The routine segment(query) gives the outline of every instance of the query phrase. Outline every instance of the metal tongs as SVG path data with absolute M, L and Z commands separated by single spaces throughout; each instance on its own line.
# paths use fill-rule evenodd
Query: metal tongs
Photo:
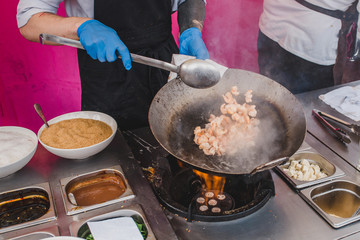
M 351 143 L 351 140 L 347 133 L 341 128 L 339 127 L 335 127 L 326 120 L 324 119 L 326 118 L 330 119 L 343 125 L 349 128 L 351 132 L 355 133 L 355 134 L 359 135 L 359 131 L 360 127 L 356 125 L 348 123 L 335 117 L 328 114 L 320 111 L 316 109 L 312 109 L 312 114 L 319 120 L 321 124 L 327 128 L 332 135 L 333 135 L 341 141 L 348 144 Z

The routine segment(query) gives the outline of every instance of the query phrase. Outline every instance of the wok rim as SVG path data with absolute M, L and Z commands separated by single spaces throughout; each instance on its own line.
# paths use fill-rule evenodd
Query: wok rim
M 150 129 L 153 135 L 157 141 L 168 153 L 188 166 L 197 170 L 208 173 L 219 175 L 239 175 L 250 174 L 250 172 L 240 171 L 227 171 L 216 169 L 202 168 L 199 164 L 195 164 L 190 160 L 186 160 L 186 156 L 180 156 L 174 152 L 172 147 L 169 147 L 161 141 L 158 133 L 154 129 L 154 124 L 152 124 L 151 114 L 154 107 L 158 102 L 159 94 L 166 91 L 174 85 L 178 85 L 186 88 L 187 86 L 179 79 L 174 79 L 163 86 L 157 93 L 153 99 L 150 106 L 149 111 L 148 118 Z M 293 147 L 289 154 L 285 154 L 275 159 L 273 159 L 265 163 L 270 162 L 279 158 L 290 157 L 297 152 L 303 143 L 305 139 L 307 131 L 307 122 L 306 117 L 304 112 L 304 108 L 295 95 L 283 86 L 277 82 L 269 78 L 258 73 L 240 69 L 227 69 L 232 70 L 238 71 L 252 75 L 258 76 L 260 78 L 269 80 L 278 88 L 283 92 L 286 92 L 286 95 L 293 98 L 293 100 L 300 109 L 297 111 L 302 113 L 300 115 L 302 124 L 301 128 L 301 137 L 299 134 L 297 137 L 297 146 Z M 254 169 L 259 166 L 264 164 L 259 164 L 254 167 Z M 173 118 L 173 115 L 170 115 L 169 118 Z M 221 81 L 217 84 L 221 83 Z

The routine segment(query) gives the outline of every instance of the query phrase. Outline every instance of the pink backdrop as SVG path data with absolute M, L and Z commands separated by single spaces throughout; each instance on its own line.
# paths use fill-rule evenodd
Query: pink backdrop
M 76 54 L 76 50 L 68 47 L 54 46 L 45 46 L 25 40 L 19 33 L 16 22 L 16 9 L 18 0 L 0 1 L 1 14 L 0 19 L 2 26 L 0 30 L 0 86 L 0 126 L 20 126 L 28 128 L 36 132 L 42 124 L 33 107 L 33 103 L 39 103 L 48 119 L 64 113 L 80 110 L 80 99 L 81 89 Z M 207 13 L 203 33 L 203 37 L 209 51 L 211 59 L 228 67 L 245 69 L 256 72 L 258 71 L 257 60 L 256 41 L 258 29 L 258 19 L 262 9 L 262 0 L 207 0 Z M 174 22 L 173 27 L 174 36 L 177 36 L 176 13 L 173 17 Z M 60 7 L 59 14 L 64 14 L 63 6 Z

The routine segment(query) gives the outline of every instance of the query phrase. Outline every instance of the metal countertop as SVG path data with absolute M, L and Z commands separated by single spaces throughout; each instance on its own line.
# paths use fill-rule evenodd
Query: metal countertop
M 229 239 L 338 239 L 360 239 L 360 222 L 356 222 L 338 229 L 332 228 L 311 206 L 307 204 L 289 184 L 273 170 L 272 175 L 274 180 L 276 195 L 262 208 L 253 214 L 243 218 L 231 221 L 219 223 L 212 223 L 196 222 L 188 223 L 182 218 L 171 213 L 167 213 L 171 223 L 177 235 L 181 239 L 220 239 L 224 238 Z M 360 156 L 359 143 L 359 138 L 353 135 L 351 137 L 352 143 L 346 146 L 330 135 L 326 131 L 311 114 L 312 109 L 316 108 L 353 123 L 356 123 L 345 117 L 321 101 L 318 96 L 341 86 L 328 88 L 297 95 L 297 97 L 303 105 L 307 121 L 308 132 L 306 136 L 305 142 L 331 162 L 335 164 L 345 172 L 345 176 L 339 179 L 347 178 L 360 185 L 360 172 L 353 167 L 349 163 L 357 164 Z M 360 81 L 345 84 L 351 86 L 360 84 Z
M 26 167 L 14 174 L 0 180 L 0 191 L 2 192 L 49 181 L 56 208 L 57 219 L 51 222 L 0 235 L 0 239 L 6 239 L 32 231 L 48 228 L 57 227 L 60 235 L 70 235 L 69 226 L 71 222 L 78 221 L 85 217 L 93 216 L 123 208 L 135 204 L 140 204 L 150 225 L 157 239 L 227 239 L 336 239 L 350 236 L 344 239 L 359 239 L 360 229 L 360 222 L 353 223 L 344 227 L 337 229 L 332 228 L 328 223 L 299 196 L 297 192 L 276 173 L 272 172 L 275 185 L 276 195 L 258 211 L 246 217 L 226 222 L 188 222 L 183 218 L 168 212 L 161 207 L 135 159 L 133 157 L 120 132 L 119 132 L 112 143 L 102 152 L 88 159 L 79 161 L 63 159 L 57 157 L 48 152 L 39 144 L 36 154 Z M 60 190 L 60 179 L 81 174 L 87 172 L 109 167 L 115 165 L 120 165 L 124 171 L 127 179 L 136 196 L 133 200 L 108 206 L 81 214 L 70 216 L 66 216 L 65 209 Z M 345 146 L 329 135 L 310 114 L 313 107 L 339 117 L 343 117 L 319 100 L 318 95 L 334 89 L 330 88 L 298 95 L 299 100 L 303 103 L 308 125 L 308 133 L 306 137 L 306 143 L 344 171 L 347 177 L 360 185 L 360 172 L 351 165 L 359 160 L 359 148 L 358 141 L 352 135 L 353 145 Z M 349 85 L 360 84 L 359 81 Z
M 51 222 L 30 227 L 15 231 L 5 233 L 0 235 L 0 239 L 7 239 L 34 231 L 38 231 L 52 227 L 57 226 L 59 233 L 58 235 L 70 236 L 71 234 L 69 225 L 74 222 L 80 221 L 87 218 L 122 209 L 135 205 L 140 205 L 149 223 L 150 227 L 157 239 L 174 240 L 176 236 L 170 224 L 156 198 L 150 186 L 138 165 L 124 139 L 119 131 L 110 145 L 103 151 L 92 157 L 82 160 L 75 160 L 59 158 L 49 152 L 39 144 L 36 153 L 30 162 L 21 170 L 7 177 L 0 179 L 0 192 L 26 187 L 45 182 L 49 182 L 56 210 L 57 219 Z M 135 198 L 71 216 L 66 215 L 65 207 L 62 197 L 60 180 L 68 177 L 77 176 L 81 174 L 111 167 L 116 165 L 120 165 L 129 184 L 135 194 Z
M 168 213 L 171 223 L 177 235 L 181 239 L 205 239 L 212 240 L 225 238 L 228 239 L 272 239 L 276 240 L 301 239 L 323 239 L 325 240 L 341 238 L 360 231 L 360 222 L 354 223 L 338 229 L 332 228 L 311 206 L 307 204 L 287 182 L 276 173 L 272 172 L 275 185 L 275 196 L 258 211 L 246 217 L 232 221 L 217 223 L 194 222 L 190 223 L 186 222 L 183 218 L 176 216 L 172 213 Z M 306 141 L 310 146 L 314 148 L 327 159 L 334 163 L 355 181 L 360 184 L 360 173 L 348 164 L 329 149 L 321 145 L 316 139 L 307 133 Z
M 350 164 L 356 168 L 359 163 L 360 158 L 359 143 L 359 137 L 354 134 L 349 134 L 352 142 L 350 144 L 346 144 L 342 143 L 335 138 L 330 135 L 325 128 L 321 125 L 319 121 L 315 119 L 312 115 L 312 110 L 314 108 L 332 115 L 346 121 L 350 123 L 357 123 L 351 119 L 340 113 L 319 99 L 320 95 L 327 93 L 335 89 L 340 88 L 346 86 L 353 86 L 360 85 L 360 80 L 346 84 L 314 91 L 309 92 L 297 95 L 297 97 L 303 105 L 307 121 L 307 127 L 308 131 L 326 146 L 335 151 L 341 158 L 345 160 Z

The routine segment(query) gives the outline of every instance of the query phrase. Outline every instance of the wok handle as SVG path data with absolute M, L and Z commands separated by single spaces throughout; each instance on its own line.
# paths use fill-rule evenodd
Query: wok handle
M 274 160 L 273 160 L 264 164 L 260 165 L 253 170 L 252 170 L 250 174 L 252 175 L 256 173 L 271 169 L 275 167 L 283 164 L 289 161 L 289 157 L 285 157 L 281 158 L 278 159 Z

